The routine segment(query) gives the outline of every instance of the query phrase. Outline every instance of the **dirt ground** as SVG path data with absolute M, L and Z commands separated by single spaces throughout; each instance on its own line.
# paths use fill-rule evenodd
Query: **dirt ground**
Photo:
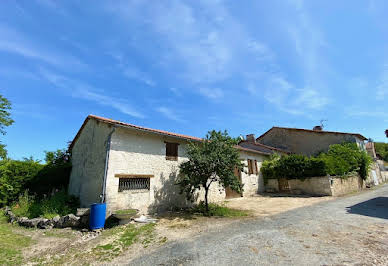
M 220 229 L 225 226 L 238 222 L 243 219 L 249 219 L 269 216 L 277 214 L 302 207 L 309 206 L 320 202 L 335 199 L 332 197 L 313 197 L 294 195 L 291 196 L 286 194 L 264 194 L 251 197 L 228 199 L 224 203 L 227 207 L 235 209 L 245 210 L 249 211 L 249 217 L 229 218 L 205 217 L 193 217 L 182 215 L 178 213 L 171 213 L 159 219 L 157 230 L 164 235 L 170 240 L 176 240 L 196 236 L 207 231 Z
M 201 235 L 210 231 L 220 231 L 229 225 L 239 223 L 240 221 L 269 216 L 301 207 L 332 199 L 331 197 L 313 197 L 278 195 L 264 195 L 248 198 L 239 198 L 227 200 L 223 204 L 230 208 L 248 210 L 250 215 L 246 217 L 229 218 L 205 217 L 176 212 L 167 213 L 159 218 L 158 223 L 154 226 L 150 235 L 140 236 L 139 240 L 132 243 L 130 248 L 123 248 L 117 252 L 117 241 L 125 232 L 129 226 L 121 226 L 111 229 L 105 230 L 100 235 L 67 229 L 55 229 L 49 230 L 27 229 L 15 227 L 14 231 L 21 234 L 30 236 L 33 244 L 28 248 L 24 249 L 22 253 L 26 263 L 31 265 L 52 264 L 65 264 L 70 265 L 82 263 L 85 264 L 97 264 L 106 263 L 119 264 L 126 263 L 133 258 L 149 253 L 168 242 L 176 241 L 199 237 Z
M 283 194 L 264 194 L 252 197 L 246 198 L 237 198 L 226 201 L 226 205 L 230 208 L 240 209 L 245 210 L 251 211 L 254 216 L 259 217 L 263 216 L 263 217 L 277 214 L 283 212 L 298 208 L 312 205 L 320 202 L 335 199 L 332 197 L 319 197 L 299 196 Z

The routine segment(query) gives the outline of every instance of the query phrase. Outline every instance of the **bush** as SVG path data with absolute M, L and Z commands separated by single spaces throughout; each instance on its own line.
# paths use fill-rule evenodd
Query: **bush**
M 291 154 L 293 155 L 286 155 L 281 157 L 277 156 L 272 156 L 270 160 L 263 162 L 261 170 L 265 179 L 276 178 L 286 178 L 290 179 L 297 178 L 303 179 L 316 176 L 321 176 L 326 174 L 325 169 L 325 164 L 321 159 L 317 158 L 308 158 L 307 156 L 299 155 Z
M 76 212 L 77 207 L 79 206 L 79 202 L 76 197 L 67 195 L 66 191 L 62 190 L 62 191 L 53 192 L 50 196 L 40 199 L 29 194 L 27 189 L 21 196 L 20 194 L 18 201 L 13 204 L 11 208 L 15 215 L 20 216 L 31 218 L 42 217 L 50 219 L 57 215 L 61 216 Z
M 327 153 L 322 153 L 316 157 L 308 157 L 301 155 L 287 155 L 280 157 L 278 155 L 272 156 L 270 160 L 263 162 L 261 170 L 265 180 L 273 178 L 281 178 L 294 179 L 292 178 L 304 179 L 309 177 L 330 175 L 337 176 L 343 176 L 352 172 L 358 172 L 360 176 L 364 179 L 367 177 L 372 160 L 366 152 L 359 149 L 355 143 L 346 143 L 340 144 L 331 145 Z
M 8 204 L 18 199 L 18 196 L 27 188 L 27 184 L 42 170 L 43 166 L 37 162 L 32 160 L 19 161 L 11 160 L 4 160 L 0 162 L 0 207 Z
M 382 157 L 384 161 L 388 162 L 388 143 L 379 142 L 375 142 L 377 143 L 374 143 L 376 152 L 376 154 L 378 154 Z
M 330 146 L 328 152 L 320 154 L 319 157 L 321 159 L 325 162 L 326 166 L 326 170 L 327 174 L 332 175 L 342 176 L 348 173 L 353 172 L 358 170 L 359 166 L 359 161 L 361 154 L 361 152 L 355 143 L 346 143 L 344 144 L 335 144 Z
M 71 165 L 69 161 L 69 155 L 63 151 L 59 150 L 55 152 L 46 152 L 46 161 L 48 163 L 44 165 L 32 159 L 26 159 L 22 161 L 12 160 L 6 160 L 0 161 L 0 207 L 10 204 L 18 199 L 19 195 L 23 193 L 27 189 L 37 197 L 40 198 L 45 194 L 50 194 L 54 189 L 66 190 L 68 186 L 71 172 Z

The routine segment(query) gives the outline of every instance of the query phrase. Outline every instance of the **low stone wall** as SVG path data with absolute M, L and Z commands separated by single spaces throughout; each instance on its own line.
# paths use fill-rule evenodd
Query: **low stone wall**
M 363 180 L 357 174 L 356 176 L 352 176 L 345 178 L 341 178 L 337 177 L 331 178 L 331 188 L 332 196 L 340 196 L 348 194 L 354 192 L 362 190 L 364 187 Z
M 78 209 L 81 211 L 77 211 L 77 216 L 73 214 L 66 215 L 61 217 L 57 216 L 51 219 L 41 218 L 34 218 L 30 219 L 26 217 L 18 217 L 13 213 L 9 207 L 6 207 L 4 211 L 5 214 L 8 218 L 11 223 L 15 222 L 22 226 L 32 228 L 46 229 L 59 228 L 65 228 L 69 227 L 74 228 L 85 228 L 88 226 L 89 216 L 89 211 L 83 211 L 87 209 Z
M 290 189 L 290 193 L 297 194 L 304 194 L 318 196 L 339 196 L 361 190 L 364 186 L 363 181 L 359 176 L 350 176 L 345 178 L 325 176 L 323 177 L 315 177 L 307 178 L 303 180 L 299 179 L 289 179 L 288 184 Z M 277 179 L 267 179 L 266 190 L 268 192 L 279 192 L 279 185 Z

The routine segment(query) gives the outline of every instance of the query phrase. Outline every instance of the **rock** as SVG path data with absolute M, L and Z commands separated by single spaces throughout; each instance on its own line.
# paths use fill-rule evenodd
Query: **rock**
M 90 208 L 78 208 L 77 211 L 76 216 L 82 217 L 83 216 L 88 216 L 90 213 Z
M 39 218 L 27 219 L 29 218 L 23 217 L 21 218 L 27 218 L 26 219 L 21 219 L 18 221 L 20 226 L 21 225 L 27 227 L 36 228 L 38 224 L 44 220 L 48 220 L 43 218 Z
M 52 229 L 54 227 L 54 223 L 52 219 L 41 219 L 43 220 L 39 222 L 37 226 L 38 228 L 43 229 Z
M 59 219 L 60 221 L 60 216 L 58 215 L 54 217 L 53 216 L 52 220 L 54 224 L 58 223 Z
M 60 217 L 59 221 L 56 223 L 56 227 L 60 228 L 73 227 L 79 227 L 80 223 L 80 217 L 78 217 L 73 214 L 71 214 L 64 216 Z
M 17 218 L 17 221 L 20 226 L 24 226 L 24 223 L 29 219 L 26 217 L 21 217 Z
M 5 215 L 8 216 L 10 223 L 14 223 L 18 219 L 16 215 L 8 208 L 7 210 L 6 208 Z
M 88 227 L 89 225 L 89 217 L 88 215 L 86 216 L 82 216 L 80 219 L 80 226 L 84 227 Z

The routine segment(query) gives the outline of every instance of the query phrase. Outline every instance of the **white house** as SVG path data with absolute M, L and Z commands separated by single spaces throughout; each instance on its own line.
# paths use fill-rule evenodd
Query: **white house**
M 105 200 L 109 212 L 119 209 L 135 208 L 144 213 L 151 213 L 175 207 L 183 207 L 188 205 L 184 195 L 179 194 L 179 187 L 175 184 L 179 169 L 179 165 L 186 160 L 186 145 L 190 142 L 201 142 L 199 138 L 158 130 L 142 127 L 117 121 L 96 116 L 90 115 L 86 119 L 70 146 L 72 154 L 72 169 L 69 187 L 69 193 L 79 197 L 82 206 L 86 207 L 93 203 Z M 248 135 L 247 140 L 236 146 L 246 167 L 244 171 L 238 175 L 244 185 L 244 192 L 240 195 L 229 189 L 224 189 L 216 183 L 211 185 L 209 199 L 212 202 L 222 201 L 226 198 L 251 196 L 264 190 L 264 185 L 260 170 L 263 160 L 272 153 L 282 151 L 261 144 L 257 144 L 253 135 Z

